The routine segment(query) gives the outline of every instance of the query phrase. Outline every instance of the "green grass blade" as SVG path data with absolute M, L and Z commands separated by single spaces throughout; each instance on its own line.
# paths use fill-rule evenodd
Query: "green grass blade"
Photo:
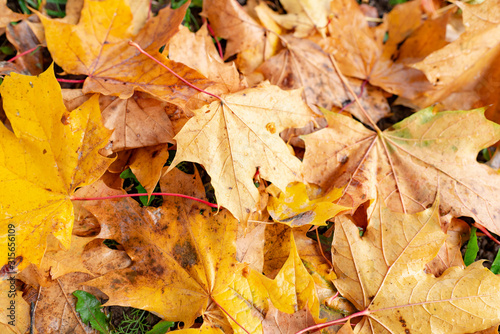
M 499 274 L 500 272 L 500 248 L 493 262 L 490 270 L 495 274 Z
M 145 334 L 165 334 L 170 328 L 174 326 L 174 322 L 166 321 L 162 321 L 158 323 L 150 330 Z
M 471 229 L 470 238 L 468 242 L 466 251 L 464 257 L 464 262 L 466 266 L 472 264 L 475 260 L 477 256 L 479 249 L 477 241 L 476 229 L 477 228 L 473 227 Z

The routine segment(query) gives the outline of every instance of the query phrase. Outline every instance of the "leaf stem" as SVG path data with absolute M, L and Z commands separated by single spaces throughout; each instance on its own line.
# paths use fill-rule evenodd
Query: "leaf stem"
M 91 197 L 87 198 L 81 197 L 71 197 L 70 199 L 74 201 L 83 200 L 89 201 L 90 200 L 102 200 L 118 198 L 133 197 L 144 196 L 148 196 L 148 194 L 146 193 L 143 193 L 139 194 L 125 194 L 108 196 L 100 197 Z M 207 201 L 190 196 L 181 194 L 173 193 L 153 193 L 150 195 L 165 196 L 171 196 L 190 199 L 207 205 L 213 208 L 218 208 L 220 207 L 216 204 L 211 203 Z
M 68 83 L 84 83 L 85 81 L 85 79 L 77 79 L 79 80 L 75 79 L 76 80 L 70 79 L 66 79 L 59 78 L 55 79 L 59 82 Z
M 500 245 L 500 241 L 499 241 L 494 237 L 493 236 L 484 226 L 478 223 L 471 224 L 481 231 L 493 241 L 498 244 Z
M 378 134 L 381 134 L 381 131 L 376 124 L 372 119 L 364 108 L 357 96 L 354 92 L 351 86 L 342 73 L 334 57 L 330 54 L 329 56 L 331 61 L 341 80 L 355 100 L 363 114 L 368 120 L 370 124 L 373 128 Z
M 234 322 L 248 334 L 250 334 L 251 333 L 247 330 L 232 317 L 213 297 L 211 297 L 211 299 L 217 306 L 218 307 Z
M 33 48 L 18 54 L 12 58 L 7 61 L 8 62 L 12 62 L 21 57 L 32 52 L 36 51 L 42 45 L 38 45 Z
M 352 314 L 346 317 L 327 322 L 308 327 L 299 331 L 295 334 L 303 334 L 309 332 L 314 332 L 324 328 L 332 326 L 341 324 L 351 319 L 356 317 L 367 316 L 370 314 L 370 310 L 364 310 Z
M 214 31 L 208 22 L 205 18 L 203 18 L 203 22 L 207 24 L 207 28 L 210 34 L 213 38 L 214 39 L 218 49 L 219 54 L 222 60 L 223 58 L 224 60 L 223 50 L 222 52 L 222 47 Z
M 141 53 L 145 55 L 164 68 L 181 81 L 190 87 L 198 91 L 206 94 L 216 98 L 221 101 L 223 101 L 223 99 L 219 96 L 212 93 L 206 91 L 192 84 L 183 78 L 167 66 L 155 58 L 143 49 L 136 43 L 131 41 L 130 40 L 128 44 L 134 47 Z

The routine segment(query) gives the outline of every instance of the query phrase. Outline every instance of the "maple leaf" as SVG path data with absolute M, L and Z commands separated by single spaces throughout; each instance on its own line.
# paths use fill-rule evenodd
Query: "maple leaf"
M 435 112 L 431 107 L 420 111 L 382 132 L 369 130 L 360 123 L 342 115 L 331 113 L 325 114 L 330 127 L 303 137 L 306 144 L 306 152 L 304 158 L 305 177 L 308 182 L 315 183 L 325 188 L 333 187 L 338 188 L 344 187 L 344 194 L 340 203 L 347 206 L 355 207 L 369 199 L 376 198 L 377 188 L 391 210 L 410 213 L 421 211 L 433 202 L 439 188 L 442 200 L 439 208 L 443 214 L 451 213 L 454 217 L 469 216 L 496 234 L 500 232 L 500 176 L 493 169 L 476 161 L 477 152 L 481 149 L 492 145 L 500 139 L 500 126 L 485 119 L 483 110 Z
M 223 102 L 215 101 L 195 111 L 195 116 L 189 120 L 175 138 L 179 149 L 169 169 L 170 172 L 180 161 L 191 161 L 203 164 L 211 178 L 218 204 L 227 208 L 238 220 L 246 222 L 259 197 L 259 193 L 253 182 L 253 177 L 258 166 L 262 177 L 270 181 L 283 191 L 290 182 L 301 180 L 301 162 L 291 154 L 288 148 L 278 135 L 286 128 L 302 126 L 314 118 L 314 114 L 301 99 L 301 90 L 285 91 L 263 82 L 259 87 L 247 89 L 236 93 L 222 95 Z
M 258 68 L 272 84 L 276 84 L 283 89 L 294 89 L 304 87 L 304 95 L 308 105 L 319 113 L 319 107 L 325 108 L 329 110 L 333 107 L 341 108 L 352 99 L 347 89 L 336 71 L 328 54 L 321 49 L 319 45 L 310 40 L 300 39 L 288 35 L 280 36 L 286 47 L 280 53 L 270 58 Z M 372 118 L 377 121 L 389 112 L 389 106 L 381 91 L 371 90 L 369 96 L 365 90 L 360 88 L 355 94 L 363 93 L 359 98 L 365 109 L 369 111 Z M 356 104 L 346 109 L 361 120 L 367 122 L 366 116 L 362 113 Z
M 80 21 L 77 26 L 49 19 L 39 14 L 45 29 L 47 46 L 53 58 L 67 73 L 88 75 L 83 87 L 83 93 L 97 92 L 107 95 L 116 95 L 123 99 L 131 97 L 135 89 L 152 94 L 161 99 L 182 106 L 196 91 L 183 83 L 164 68 L 128 44 L 131 39 L 151 55 L 188 81 L 203 89 L 211 83 L 197 72 L 183 65 L 169 60 L 158 51 L 176 33 L 186 11 L 187 3 L 177 10 L 165 9 L 145 24 L 136 36 L 133 32 L 135 27 L 130 25 L 133 19 L 132 12 L 124 0 L 88 1 L 84 4 Z M 166 28 L 164 22 L 169 24 Z
M 69 248 L 74 217 L 70 196 L 77 188 L 95 181 L 101 176 L 113 160 L 100 156 L 97 151 L 105 145 L 110 135 L 110 131 L 104 128 L 101 122 L 97 95 L 71 112 L 67 111 L 62 102 L 61 90 L 54 76 L 52 65 L 47 71 L 37 77 L 33 77 L 14 74 L 5 78 L 0 88 L 5 110 L 14 132 L 9 131 L 2 123 L 0 127 L 0 184 L 2 188 L 0 195 L 0 224 L 4 230 L 0 245 L 6 249 L 8 240 L 7 232 L 8 226 L 12 225 L 16 235 L 16 256 L 22 256 L 23 260 L 19 267 L 20 271 L 30 263 L 40 264 L 45 248 L 47 235 L 53 234 L 65 248 Z M 0 252 L 0 263 L 7 263 L 7 252 Z
M 438 252 L 446 237 L 440 226 L 438 204 L 420 213 L 411 215 L 392 212 L 379 200 L 373 209 L 373 213 L 365 233 L 360 237 L 358 228 L 347 217 L 341 217 L 336 224 L 332 247 L 335 270 L 339 278 L 333 282 L 342 295 L 347 298 L 360 310 L 363 317 L 354 330 L 355 333 L 392 333 L 396 332 L 427 333 L 467 333 L 488 328 L 498 323 L 500 319 L 500 295 L 497 291 L 500 287 L 500 278 L 492 273 L 478 261 L 465 269 L 458 267 L 449 268 L 438 278 L 424 272 L 423 268 Z
M 270 197 L 267 209 L 272 218 L 277 222 L 293 227 L 307 225 L 326 225 L 326 220 L 332 218 L 341 212 L 351 209 L 332 203 L 342 195 L 342 189 L 334 189 L 323 196 L 310 200 L 306 185 L 302 183 L 295 183 L 287 186 L 286 192 L 280 192 L 278 196 Z
M 314 281 L 319 300 L 322 304 L 325 299 L 334 296 L 337 291 L 331 282 L 336 278 L 334 271 L 333 273 L 331 262 L 325 257 L 330 255 L 327 252 L 323 253 L 318 249 L 318 242 L 306 236 L 310 226 L 306 226 L 291 228 L 282 224 L 266 225 L 264 256 L 264 265 L 263 272 L 267 277 L 275 278 L 279 271 L 290 256 L 292 234 L 298 253 L 303 264 Z
M 273 280 L 263 276 L 260 277 L 261 284 L 266 288 L 273 305 L 279 310 L 285 313 L 293 314 L 306 307 L 310 312 L 313 318 L 318 321 L 319 319 L 319 302 L 314 281 L 302 262 L 297 249 L 292 232 L 290 235 L 290 247 L 289 256 L 276 276 Z
M 282 0 L 280 1 L 287 14 L 278 15 L 276 14 L 272 15 L 274 20 L 283 27 L 290 30 L 294 30 L 294 36 L 303 38 L 317 31 L 324 37 L 326 33 L 326 27 L 328 23 L 328 17 L 330 4 L 329 0 L 312 1 L 310 0 Z
M 17 21 L 21 20 L 27 17 L 25 14 L 17 13 L 13 12 L 8 6 L 7 8 L 7 0 L 0 0 L 0 35 L 1 35 L 5 32 L 5 28 L 10 22 Z
M 203 10 L 202 15 L 207 17 L 217 37 L 225 38 L 227 41 L 225 52 L 225 59 L 238 53 L 238 57 L 236 63 L 241 71 L 245 74 L 250 74 L 266 59 L 271 56 L 276 48 L 278 41 L 276 37 L 266 33 L 266 29 L 262 26 L 246 12 L 236 0 L 205 0 L 203 3 Z
M 430 82 L 434 85 L 434 89 L 417 99 L 412 100 L 409 102 L 423 107 L 436 103 L 441 109 L 470 108 L 489 106 L 486 112 L 488 119 L 500 122 L 498 91 L 498 84 L 500 73 L 497 66 L 500 41 L 500 32 L 498 24 L 500 17 L 498 9 L 500 2 L 496 0 L 488 0 L 474 6 L 459 2 L 455 3 L 462 10 L 463 22 L 465 30 L 455 41 L 433 52 L 424 59 L 411 66 L 424 72 Z
M 212 81 L 217 83 L 206 90 L 216 94 L 234 92 L 246 87 L 240 82 L 240 76 L 234 64 L 224 63 L 217 51 L 205 24 L 195 33 L 190 32 L 187 27 L 182 26 L 177 34 L 172 37 L 164 53 L 168 53 L 169 59 L 182 63 L 196 70 Z M 217 88 L 216 92 L 213 88 Z
M 99 102 L 104 126 L 110 130 L 114 130 L 105 149 L 100 153 L 110 155 L 114 152 L 130 149 L 169 143 L 173 143 L 173 139 L 174 133 L 172 124 L 168 116 L 165 111 L 167 107 L 172 105 L 154 98 L 148 94 L 140 92 L 136 92 L 131 98 L 126 99 L 122 99 L 111 96 L 100 95 Z M 69 109 L 79 105 L 88 100 L 91 94 L 83 95 L 82 90 L 72 89 L 74 90 L 65 89 L 63 92 L 63 99 L 66 106 Z
M 387 24 L 380 27 L 375 32 L 369 28 L 365 17 L 355 0 L 343 0 L 331 2 L 332 19 L 328 27 L 331 36 L 316 42 L 328 53 L 332 53 L 338 63 L 343 74 L 365 80 L 375 86 L 381 87 L 388 92 L 404 97 L 413 98 L 432 88 L 422 72 L 396 61 L 398 48 L 421 24 L 421 12 L 419 2 L 412 1 L 397 6 L 386 16 Z M 383 37 L 386 31 L 389 38 L 384 42 Z M 442 45 L 431 44 L 437 48 Z
M 216 214 L 191 200 L 174 197 L 166 197 L 161 208 L 140 208 L 136 202 L 129 199 L 125 199 L 86 206 L 98 219 L 103 227 L 103 232 L 97 237 L 112 238 L 121 244 L 133 261 L 131 267 L 109 273 L 88 283 L 102 290 L 110 297 L 108 304 L 115 305 L 130 306 L 154 312 L 171 321 L 183 321 L 188 328 L 200 314 L 217 323 L 223 322 L 222 326 L 230 326 L 224 315 L 221 320 L 211 317 L 211 313 L 206 311 L 214 304 L 218 305 L 235 302 L 235 294 L 229 287 L 241 273 L 242 266 L 235 259 L 235 243 L 238 223 L 227 211 L 223 210 Z M 204 198 L 204 189 L 198 175 L 188 175 L 177 170 L 166 175 L 160 182 L 163 191 L 189 194 L 198 198 Z M 248 317 L 252 318 L 250 306 L 247 310 L 241 306 L 226 310 L 238 317 L 246 313 Z
M 290 334 L 295 333 L 302 329 L 316 324 L 309 310 L 305 308 L 293 314 L 288 314 L 280 311 L 273 306 L 271 306 L 263 322 L 263 328 L 265 334 L 282 334 L 280 333 Z
M 28 330 L 30 323 L 30 305 L 22 298 L 22 292 L 16 291 L 15 282 L 9 279 L 3 280 L 0 285 L 1 291 L 4 291 L 0 297 L 0 304 L 1 308 L 0 315 L 0 329 L 2 333 L 9 334 L 23 334 Z M 12 307 L 11 300 L 15 300 L 15 302 L 12 314 L 11 313 Z M 15 299 L 8 295 L 12 293 L 16 294 Z

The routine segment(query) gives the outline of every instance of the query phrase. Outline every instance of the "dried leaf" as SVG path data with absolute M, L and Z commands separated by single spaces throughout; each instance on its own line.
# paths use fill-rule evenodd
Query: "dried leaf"
M 306 181 L 320 185 L 324 188 L 345 188 L 340 204 L 347 206 L 356 207 L 368 199 L 376 198 L 377 189 L 391 210 L 410 213 L 418 212 L 428 207 L 436 197 L 439 187 L 442 200 L 440 206 L 441 214 L 451 213 L 454 217 L 469 216 L 495 233 L 500 233 L 500 197 L 500 176 L 491 168 L 476 161 L 478 151 L 493 144 L 500 139 L 500 126 L 485 119 L 483 110 L 435 112 L 432 108 L 427 108 L 396 124 L 392 128 L 377 133 L 367 129 L 361 124 L 345 116 L 331 113 L 327 115 L 329 127 L 303 137 L 306 143 L 306 152 L 304 158 Z
M 227 208 L 239 220 L 245 222 L 255 207 L 259 197 L 259 193 L 253 182 L 253 177 L 258 166 L 261 177 L 272 182 L 283 191 L 291 181 L 301 181 L 300 168 L 300 161 L 290 153 L 288 147 L 279 137 L 279 133 L 286 128 L 302 126 L 314 118 L 313 113 L 302 100 L 300 91 L 283 91 L 277 87 L 265 83 L 261 86 L 222 96 L 224 102 L 216 101 L 196 111 L 196 116 L 190 119 L 176 136 L 178 151 L 169 169 L 170 172 L 180 161 L 191 161 L 203 164 L 211 178 L 218 204 Z
M 348 298 L 359 310 L 367 310 L 365 315 L 353 331 L 357 333 L 389 333 L 400 332 L 423 333 L 467 333 L 488 328 L 500 321 L 500 296 L 498 292 L 500 280 L 478 261 L 465 269 L 458 267 L 449 268 L 438 278 L 424 272 L 424 265 L 435 256 L 444 242 L 446 236 L 441 230 L 439 221 L 438 204 L 420 213 L 412 215 L 391 212 L 379 200 L 364 235 L 360 237 L 358 228 L 348 219 L 341 217 L 336 225 L 333 245 L 335 269 L 339 277 L 334 283 L 342 295 Z
M 341 80 L 333 65 L 329 55 L 325 52 L 315 43 L 309 40 L 296 38 L 286 35 L 281 38 L 287 45 L 282 51 L 269 59 L 259 67 L 258 71 L 261 71 L 270 82 L 279 86 L 283 89 L 295 89 L 304 87 L 305 100 L 311 108 L 319 113 L 320 107 L 330 110 L 334 107 L 342 108 L 350 102 L 353 98 Z M 359 96 L 362 104 L 376 122 L 389 112 L 389 107 L 385 98 L 374 99 L 375 92 L 370 95 L 364 94 Z M 355 104 L 346 109 L 364 122 L 368 121 L 357 105 Z M 363 87 L 354 92 L 359 95 Z
M 342 212 L 351 209 L 332 203 L 342 195 L 342 189 L 334 189 L 323 196 L 311 200 L 305 184 L 301 183 L 295 183 L 287 186 L 286 192 L 281 192 L 278 197 L 270 197 L 268 204 L 268 211 L 274 221 L 293 227 L 308 225 L 326 225 L 326 221 Z

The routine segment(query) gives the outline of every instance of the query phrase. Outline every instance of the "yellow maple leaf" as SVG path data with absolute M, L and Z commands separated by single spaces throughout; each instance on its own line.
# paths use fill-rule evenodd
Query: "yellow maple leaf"
M 307 306 L 313 317 L 317 322 L 319 319 L 319 302 L 314 281 L 303 264 L 298 252 L 292 232 L 290 235 L 291 240 L 290 245 L 290 255 L 281 269 L 273 280 L 263 276 L 261 278 L 262 285 L 266 287 L 273 305 L 280 311 L 290 314 L 297 312 Z
M 243 90 L 236 93 L 222 95 L 223 101 L 215 101 L 195 111 L 195 116 L 189 120 L 175 138 L 178 145 L 178 150 L 169 171 L 182 161 L 191 161 L 203 164 L 211 178 L 218 204 L 225 207 L 240 221 L 246 221 L 253 210 L 260 194 L 252 181 L 258 166 L 261 175 L 283 191 L 290 182 L 302 180 L 300 160 L 291 154 L 285 143 L 278 134 L 286 128 L 303 126 L 314 118 L 314 114 L 301 98 L 301 90 L 285 91 L 268 83 L 263 83 L 259 87 Z
M 5 79 L 0 88 L 6 114 L 10 121 L 14 132 L 9 131 L 4 125 L 0 124 L 0 212 L 0 225 L 2 229 L 0 241 L 0 263 L 4 264 L 16 257 L 23 257 L 18 269 L 23 269 L 30 263 L 39 264 L 44 253 L 47 236 L 52 233 L 66 249 L 70 245 L 72 228 L 74 219 L 70 196 L 77 188 L 95 181 L 101 176 L 113 160 L 100 156 L 97 151 L 106 144 L 111 132 L 102 126 L 97 95 L 70 113 L 63 105 L 60 86 L 56 80 L 51 66 L 47 71 L 37 77 L 26 76 L 13 73 Z M 7 251 L 8 242 L 12 250 Z
M 210 82 L 197 72 L 186 66 L 168 59 L 158 51 L 177 31 L 187 9 L 188 3 L 177 10 L 165 9 L 145 24 L 136 36 L 133 31 L 138 27 L 132 25 L 133 15 L 129 6 L 124 0 L 91 1 L 87 0 L 84 5 L 79 23 L 75 25 L 65 23 L 38 15 L 44 25 L 48 48 L 54 60 L 68 73 L 88 75 L 83 87 L 83 93 L 95 92 L 127 98 L 131 97 L 135 89 L 152 94 L 161 99 L 181 106 L 197 91 L 187 86 L 168 71 L 130 45 L 129 41 L 133 40 L 146 51 L 188 81 L 201 88 L 205 88 Z M 168 27 L 163 25 L 168 21 Z
M 236 293 L 232 287 L 241 283 L 243 265 L 236 261 L 236 238 L 238 223 L 226 209 L 215 214 L 207 207 L 191 200 L 175 197 L 166 197 L 161 208 L 140 208 L 136 201 L 128 199 L 92 204 L 86 206 L 98 219 L 106 236 L 119 242 L 133 261 L 132 266 L 128 268 L 114 271 L 89 282 L 89 285 L 96 286 L 111 297 L 107 304 L 136 307 L 157 313 L 169 321 L 183 321 L 186 327 L 190 327 L 198 316 L 203 316 L 206 322 L 218 324 L 223 327 L 230 328 L 230 324 L 221 311 L 219 305 L 225 306 L 225 310 L 246 327 L 248 322 L 253 326 L 259 326 L 260 322 L 251 305 L 239 302 L 245 293 Z M 173 172 L 166 174 L 160 182 L 163 191 L 188 194 L 203 199 L 205 190 L 198 174 L 193 175 L 185 174 L 177 169 Z M 252 292 L 247 288 L 246 293 Z
M 308 194 L 305 184 L 297 182 L 287 186 L 286 192 L 282 192 L 276 197 L 270 197 L 267 208 L 268 212 L 275 221 L 292 227 L 307 225 L 308 224 L 321 226 L 326 225 L 326 221 L 342 212 L 350 209 L 350 208 L 331 203 L 342 196 L 342 189 L 333 189 L 328 193 L 316 199 L 310 200 Z
M 479 260 L 465 269 L 461 267 L 450 267 L 439 278 L 424 271 L 424 265 L 435 257 L 446 238 L 446 234 L 442 232 L 439 220 L 439 204 L 435 203 L 431 208 L 417 214 L 410 215 L 391 212 L 380 200 L 373 209 L 373 213 L 365 233 L 360 237 L 358 228 L 347 218 L 341 217 L 336 224 L 333 245 L 333 260 L 338 279 L 333 282 L 342 295 L 348 299 L 360 310 L 363 317 L 354 330 L 355 333 L 470 333 L 488 328 L 500 322 L 500 278 L 484 267 Z

